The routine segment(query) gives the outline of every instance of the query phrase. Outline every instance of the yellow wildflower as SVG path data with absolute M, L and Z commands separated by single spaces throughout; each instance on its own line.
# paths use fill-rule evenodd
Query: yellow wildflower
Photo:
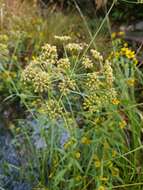
M 120 54 L 118 51 L 116 52 L 115 53 L 115 57 L 118 58 L 119 58 Z
M 48 60 L 53 62 L 54 63 L 57 59 L 58 55 L 57 54 L 57 50 L 56 46 L 53 46 L 49 44 L 45 44 L 42 48 L 42 53 L 39 58 L 43 60 Z
M 69 141 L 64 144 L 64 149 L 66 149 L 72 144 L 71 141 Z
M 86 56 L 84 56 L 82 60 L 82 62 L 85 68 L 88 69 L 92 68 L 93 66 L 93 64 L 92 60 L 88 59 L 90 58 Z
M 64 144 L 64 149 L 66 149 L 72 145 L 76 143 L 76 139 L 72 138 Z
M 117 153 L 117 151 L 116 150 L 112 150 L 112 157 L 116 157 Z
M 70 68 L 70 62 L 68 58 L 61 58 L 63 59 L 59 59 L 57 63 L 57 68 L 58 68 L 63 72 L 68 69 Z
M 111 38 L 113 38 L 113 40 L 116 36 L 116 32 L 114 32 L 111 34 Z
M 76 84 L 75 80 L 71 79 L 67 77 L 61 81 L 58 86 L 60 91 L 63 95 L 65 95 L 69 94 L 72 89 L 73 92 L 76 88 Z
M 136 66 L 138 64 L 138 60 L 135 58 L 133 58 L 133 62 Z
M 112 168 L 113 166 L 113 165 L 112 161 L 108 161 L 107 163 L 107 167 Z
M 124 36 L 125 34 L 125 32 L 121 31 L 120 30 L 117 34 L 120 36 Z
M 81 154 L 79 153 L 81 152 L 76 152 L 75 154 L 75 158 L 78 159 L 80 159 Z
M 112 99 L 112 104 L 117 105 L 121 102 L 119 100 L 115 98 L 116 99 Z
M 75 177 L 76 182 L 77 181 L 79 181 L 83 178 L 79 175 Z
M 134 59 L 135 57 L 135 52 L 131 50 L 127 47 L 123 47 L 122 49 L 121 47 L 121 55 L 123 55 L 127 57 L 129 59 Z
M 63 113 L 62 108 L 58 103 L 58 102 L 53 99 L 49 99 L 51 100 L 46 101 L 42 107 L 40 108 L 39 112 L 43 113 L 44 114 L 49 114 L 47 115 L 51 118 L 50 119 L 60 118 L 62 114 Z
M 109 178 L 108 177 L 100 176 L 100 180 L 105 182 L 108 181 Z
M 127 124 L 125 120 L 121 120 L 123 121 L 119 122 L 119 126 L 122 130 L 123 129 L 125 128 Z
M 109 149 L 110 147 L 109 143 L 108 143 L 106 140 L 103 144 L 105 150 Z
M 134 86 L 135 84 L 135 79 L 131 78 L 127 80 L 127 84 L 130 86 Z
M 76 43 L 70 43 L 65 46 L 67 47 L 65 47 L 68 52 L 72 54 L 77 54 L 81 52 L 83 48 L 80 44 Z
M 84 144 L 88 145 L 91 144 L 91 140 L 84 136 L 84 137 L 81 138 L 81 143 Z
M 105 77 L 107 86 L 112 87 L 114 78 L 113 77 L 113 70 L 111 66 L 111 63 L 107 60 L 106 59 L 104 66 L 103 65 L 104 73 Z
M 64 35 L 66 36 L 59 36 L 55 35 L 54 38 L 60 42 L 64 43 L 70 41 L 71 39 L 71 37 L 69 36 Z
M 98 187 L 98 190 L 106 190 L 106 188 L 105 187 L 101 185 L 101 186 Z
M 101 167 L 101 163 L 98 159 L 98 161 L 95 161 L 95 167 L 97 168 Z
M 128 43 L 124 43 L 124 47 L 128 47 Z
M 101 166 L 101 161 L 99 159 L 97 155 L 94 155 L 93 159 L 95 162 L 95 167 L 98 168 Z
M 112 176 L 117 177 L 119 176 L 119 169 L 115 167 L 114 166 L 111 170 Z
M 98 50 L 92 49 L 90 51 L 94 59 L 98 61 L 103 61 L 103 56 L 99 53 L 101 52 L 96 51 Z

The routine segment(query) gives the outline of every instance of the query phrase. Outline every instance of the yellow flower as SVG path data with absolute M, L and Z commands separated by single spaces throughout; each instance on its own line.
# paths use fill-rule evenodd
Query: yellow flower
M 62 113 L 62 111 L 63 111 L 61 106 L 59 105 L 57 101 L 53 99 L 50 99 L 46 101 L 41 107 L 39 111 L 44 114 L 48 115 L 50 119 L 57 119 L 61 117 Z
M 98 190 L 106 190 L 106 188 L 105 187 L 101 185 L 101 186 L 98 187 Z
M 94 59 L 98 61 L 103 61 L 103 56 L 99 53 L 101 52 L 96 51 L 98 50 L 92 49 L 90 51 Z
M 127 84 L 130 86 L 134 86 L 135 84 L 135 79 L 131 78 L 127 80 Z
M 117 50 L 117 52 L 115 52 L 115 56 L 117 59 L 120 55 L 120 54 Z
M 75 80 L 68 78 L 70 77 L 67 77 L 63 78 L 63 79 L 58 85 L 60 92 L 64 95 L 66 95 L 70 93 L 70 92 L 75 90 L 76 88 L 76 84 Z
M 69 53 L 74 54 L 80 53 L 83 49 L 83 48 L 80 44 L 76 43 L 71 43 L 67 44 L 65 48 L 66 48 L 66 49 Z
M 126 43 L 124 43 L 124 47 L 128 47 L 128 44 Z
M 123 55 L 127 57 L 129 59 L 135 59 L 135 52 L 131 50 L 127 47 L 123 47 L 122 49 L 121 47 L 121 55 Z
M 116 36 L 116 32 L 113 32 L 111 35 L 112 38 L 114 39 Z
M 119 36 L 124 36 L 125 34 L 125 32 L 121 31 L 119 32 L 118 33 Z
M 113 167 L 113 163 L 110 161 L 107 162 L 107 167 L 112 168 Z
M 71 141 L 68 141 L 68 142 L 64 144 L 64 149 L 66 149 L 72 144 Z
M 75 158 L 78 159 L 80 159 L 81 154 L 79 153 L 81 152 L 76 152 L 75 154 Z
M 117 153 L 117 151 L 116 150 L 112 150 L 112 157 L 116 157 Z
M 88 69 L 92 68 L 93 67 L 93 63 L 92 60 L 88 59 L 90 58 L 86 56 L 84 56 L 82 62 L 85 68 Z
M 75 177 L 76 182 L 77 181 L 79 181 L 83 178 L 79 175 Z
M 103 144 L 105 150 L 109 149 L 110 147 L 109 143 L 108 143 L 106 140 Z
M 55 35 L 54 38 L 60 42 L 65 43 L 63 42 L 67 42 L 71 40 L 71 37 L 69 36 L 59 36 Z
M 108 181 L 109 178 L 108 177 L 100 176 L 100 180 L 105 182 Z
M 64 71 L 70 68 L 70 62 L 68 58 L 62 58 L 58 60 L 57 65 L 57 69 L 58 67 L 61 71 L 65 72 Z
M 101 161 L 100 160 L 96 160 L 95 163 L 95 167 L 97 168 L 101 167 Z
M 117 105 L 121 102 L 119 100 L 115 98 L 116 99 L 112 99 L 112 104 Z
M 116 168 L 112 168 L 111 170 L 112 176 L 117 177 L 119 176 L 119 169 L 115 167 Z
M 138 60 L 135 58 L 133 58 L 133 62 L 136 66 L 138 64 Z
M 72 138 L 64 144 L 64 149 L 66 149 L 72 145 L 76 143 L 76 139 Z
M 81 143 L 84 144 L 88 145 L 91 144 L 91 140 L 84 136 L 84 137 L 81 138 Z
M 123 129 L 125 128 L 127 124 L 125 120 L 121 120 L 123 121 L 119 122 L 119 126 L 122 130 Z

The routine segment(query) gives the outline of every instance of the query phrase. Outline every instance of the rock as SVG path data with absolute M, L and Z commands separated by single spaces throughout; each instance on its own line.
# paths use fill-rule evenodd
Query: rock
M 138 35 L 138 37 L 133 35 L 126 35 L 124 39 L 130 41 L 139 43 L 143 43 L 143 37 L 139 37 Z
M 142 31 L 143 33 L 143 21 L 137 21 L 139 22 L 132 23 L 129 25 L 121 25 L 120 27 L 120 31 L 129 32 L 134 31 L 138 31 L 138 32 Z
M 143 31 L 143 21 L 139 21 L 141 22 L 136 23 L 134 27 L 134 30 L 138 30 Z
M 31 190 L 32 187 L 27 183 L 25 181 L 21 182 L 22 179 L 20 177 L 20 169 L 19 169 L 22 163 L 22 159 L 18 154 L 18 153 L 15 148 L 12 144 L 12 137 L 8 131 L 4 129 L 4 127 L 0 124 L 0 163 L 0 187 L 4 188 L 6 190 Z
M 20 182 L 22 183 L 14 182 L 12 188 L 12 190 L 32 190 L 31 186 L 30 185 L 26 183 L 24 183 Z

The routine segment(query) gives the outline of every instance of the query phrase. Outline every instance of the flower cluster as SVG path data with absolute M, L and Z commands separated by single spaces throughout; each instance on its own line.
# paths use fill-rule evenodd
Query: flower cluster
M 60 92 L 64 95 L 68 95 L 72 89 L 72 91 L 75 91 L 76 87 L 76 83 L 75 80 L 71 79 L 67 77 L 65 78 L 60 82 L 59 83 L 58 88 L 59 86 Z
M 121 55 L 125 56 L 129 59 L 134 59 L 135 57 L 135 51 L 130 50 L 128 47 L 125 47 L 121 48 L 121 53 L 120 51 Z
M 82 45 L 77 43 L 70 43 L 65 46 L 65 47 L 67 51 L 68 52 L 72 54 L 75 54 L 76 55 L 80 53 L 83 49 Z
M 120 38 L 124 36 L 125 36 L 125 32 L 121 31 L 117 32 L 113 32 L 111 35 L 112 39 L 119 38 Z
M 110 53 L 109 57 L 107 58 L 110 60 L 116 60 L 121 61 L 127 63 L 125 62 L 129 62 L 132 63 L 136 65 L 138 62 L 138 60 L 137 60 L 135 51 L 134 51 L 128 47 L 128 44 L 121 39 L 117 39 L 115 38 L 113 42 L 115 45 L 116 49 Z
M 113 86 L 114 79 L 112 70 L 110 62 L 106 60 L 104 60 L 102 55 L 95 49 L 91 49 L 87 55 L 83 56 L 77 64 L 79 65 L 82 69 L 84 65 L 84 69 L 83 72 L 84 80 L 83 84 L 86 86 L 81 86 L 81 81 L 76 77 L 76 73 L 78 69 L 78 67 L 76 71 L 76 63 L 73 63 L 75 55 L 75 53 L 79 52 L 84 48 L 81 44 L 74 43 L 70 43 L 66 45 L 67 52 L 69 50 L 72 54 L 67 57 L 67 53 L 58 59 L 58 53 L 56 46 L 51 46 L 50 44 L 46 44 L 42 47 L 42 51 L 40 55 L 36 58 L 27 66 L 23 72 L 22 78 L 25 85 L 29 85 L 35 93 L 42 94 L 46 93 L 47 95 L 51 94 L 57 98 L 71 95 L 74 91 L 78 94 L 82 92 L 78 91 L 81 89 L 85 95 L 83 99 L 83 105 L 81 104 L 85 110 L 92 112 L 90 113 L 98 112 L 104 108 L 116 98 L 116 92 Z M 102 62 L 103 66 L 99 69 L 92 65 L 97 62 Z M 74 93 L 73 97 L 74 101 L 79 99 L 79 95 L 76 96 Z
M 113 71 L 111 65 L 111 64 L 107 59 L 104 65 L 104 74 L 107 86 L 112 87 L 114 79 L 113 75 Z
M 42 52 L 40 56 L 39 55 L 39 60 L 44 61 L 45 59 L 45 64 L 47 65 L 51 64 L 55 64 L 55 62 L 56 62 L 58 57 L 57 53 L 57 49 L 56 46 L 53 46 L 49 44 L 45 44 L 42 48 Z
M 110 62 L 108 62 L 107 59 L 103 65 L 103 68 L 102 73 L 97 72 L 89 73 L 87 79 L 86 83 L 87 97 L 86 97 L 83 105 L 85 110 L 89 110 L 91 112 L 99 112 L 104 106 L 109 104 L 115 99 L 117 95 L 116 91 L 113 86 L 113 85 L 114 80 L 113 73 Z
M 82 60 L 83 65 L 85 68 L 86 69 L 91 69 L 93 67 L 93 63 L 91 59 L 89 57 L 85 56 L 84 56 Z
M 65 43 L 71 40 L 71 37 L 69 36 L 59 36 L 55 35 L 54 38 L 58 41 L 62 43 Z
M 96 51 L 98 50 L 92 49 L 91 48 L 91 53 L 94 59 L 99 61 L 103 61 L 103 56 L 99 53 L 101 52 Z
M 58 60 L 57 64 L 57 68 L 58 68 L 63 72 L 64 72 L 68 69 L 70 69 L 70 62 L 68 58 L 62 58 Z
M 58 104 L 60 103 L 56 101 L 53 99 L 49 99 L 51 100 L 47 100 L 42 106 L 39 110 L 39 114 L 40 113 L 48 115 L 50 119 L 58 119 L 62 116 L 63 110 L 62 112 L 62 107 Z
M 8 37 L 5 35 L 0 35 L 0 62 L 6 63 L 7 62 L 8 62 L 9 53 L 8 44 Z

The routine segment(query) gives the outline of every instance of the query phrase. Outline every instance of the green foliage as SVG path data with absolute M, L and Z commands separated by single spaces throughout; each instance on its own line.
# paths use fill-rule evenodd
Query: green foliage
M 124 1 L 117 1 L 113 9 L 112 10 L 111 14 L 110 16 L 111 20 L 123 23 L 129 23 L 137 20 L 141 20 L 143 19 L 143 15 L 142 11 L 143 7 L 143 4 L 138 4 L 138 1 L 133 0 L 127 1 L 129 2 L 122 0 Z M 112 1 L 108 1 L 109 7 L 111 3 L 111 2 Z

